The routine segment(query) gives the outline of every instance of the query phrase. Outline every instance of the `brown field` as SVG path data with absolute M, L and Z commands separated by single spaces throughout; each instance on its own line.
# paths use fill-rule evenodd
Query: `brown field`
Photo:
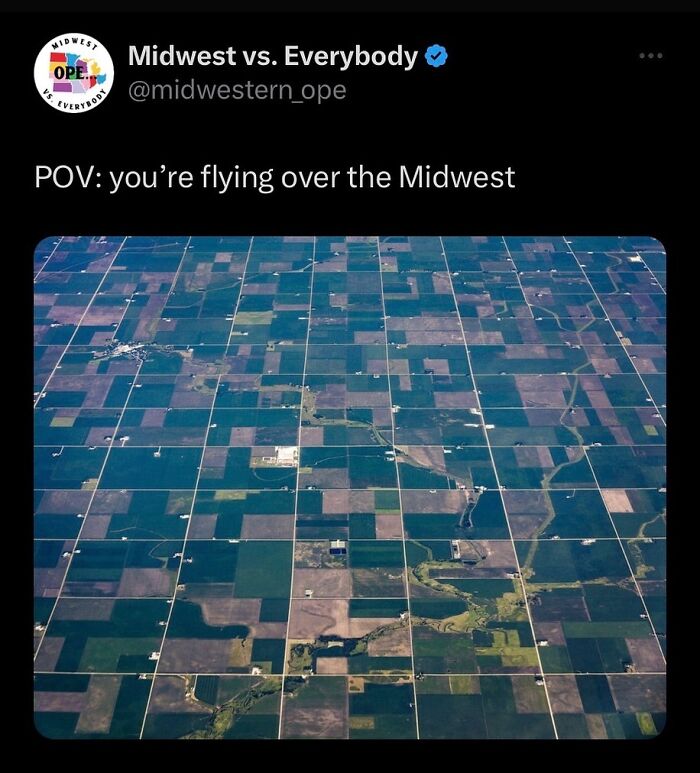
M 661 672 L 665 671 L 665 663 L 655 637 L 650 637 L 645 639 L 626 639 L 625 641 L 632 660 L 638 672 Z
M 308 599 L 292 601 L 288 635 L 290 639 L 313 639 L 321 635 L 337 635 L 343 637 L 349 637 L 348 601 L 343 599 L 327 600 Z
M 121 677 L 113 675 L 101 675 L 99 676 L 91 676 L 87 694 L 86 704 L 76 726 L 76 732 L 89 733 L 105 733 L 109 731 L 118 696 L 121 683 Z
M 477 407 L 477 402 L 476 395 L 472 392 L 436 392 L 434 395 L 434 403 L 436 408 L 468 408 Z
M 98 621 L 105 621 L 110 619 L 115 603 L 115 599 L 104 599 L 96 598 L 94 599 L 62 599 L 55 609 L 54 615 L 54 619 L 59 620 L 75 620 Z
M 491 577 L 504 577 L 506 572 L 515 572 L 517 564 L 512 545 L 509 541 L 500 541 L 484 540 L 482 541 L 460 541 L 461 552 L 463 557 L 474 555 L 475 551 L 480 555 L 487 556 L 475 566 L 463 565 L 464 574 L 459 576 L 484 578 Z
M 375 519 L 376 539 L 401 539 L 402 535 L 402 524 L 401 517 L 397 515 L 376 514 Z
M 305 599 L 292 601 L 291 614 L 289 625 L 289 639 L 312 640 L 321 635 L 334 635 L 344 638 L 350 638 L 361 637 L 380 626 L 394 621 L 384 618 L 349 618 L 348 614 L 349 602 L 345 599 Z
M 411 454 L 412 449 L 430 450 L 424 446 L 436 447 L 441 445 L 442 441 L 442 435 L 440 426 L 425 426 L 420 428 L 412 427 L 403 427 L 399 422 L 396 427 L 396 443 L 405 451 L 410 447 L 407 453 Z M 439 472 L 444 472 L 444 464 L 437 468 Z M 435 448 L 431 450 L 437 450 L 441 452 L 441 448 Z M 400 415 L 396 418 L 400 421 Z M 400 462 L 403 457 L 399 457 Z
M 565 375 L 549 374 L 543 374 L 541 375 L 515 375 L 514 378 L 516 386 L 520 392 L 529 392 L 540 393 L 544 391 L 557 391 L 569 389 L 569 377 Z M 580 378 L 590 378 L 590 376 L 583 376 Z
M 300 438 L 300 446 L 319 446 L 323 445 L 323 427 L 301 427 Z
M 329 490 L 322 493 L 323 513 L 331 514 L 342 513 L 347 513 L 351 512 L 351 506 L 350 502 L 351 496 L 354 492 L 347 490 Z
M 448 359 L 427 358 L 423 358 L 423 365 L 424 369 L 434 369 L 435 374 L 444 375 L 450 375 L 450 367 Z
M 413 583 L 410 586 L 410 598 L 435 598 L 444 600 L 445 596 L 442 592 L 421 584 Z M 454 571 L 460 571 L 459 569 Z
M 328 514 L 362 512 L 370 512 L 374 511 L 374 495 L 372 491 L 358 490 L 328 490 L 323 492 L 323 512 Z
M 512 514 L 525 514 L 543 512 L 546 508 L 546 500 L 544 492 L 540 491 L 524 491 L 508 490 L 503 492 L 503 498 L 509 517 Z
M 351 570 L 353 593 L 353 597 L 390 597 L 405 596 L 406 592 L 405 583 L 405 572 L 399 567 L 390 569 L 382 568 L 373 569 L 367 568 L 355 568 Z
M 400 360 L 390 360 L 389 365 L 389 373 L 392 375 L 409 375 L 410 371 L 408 360 Z M 380 364 L 381 370 L 372 370 L 373 373 L 386 373 L 386 365 Z
M 547 519 L 548 515 L 545 511 L 538 513 L 532 513 L 525 515 L 509 515 L 508 519 L 511 527 L 512 534 L 515 539 L 528 539 L 534 536 L 537 532 L 541 524 Z
M 254 445 L 255 439 L 255 427 L 235 427 L 230 429 L 229 444 L 231 446 L 238 446 L 249 447 Z
M 347 562 L 342 556 L 331 556 L 329 550 L 329 544 L 327 540 L 315 540 L 313 541 L 297 541 L 295 551 L 295 568 L 302 568 L 316 569 L 323 568 L 343 568 Z
M 348 723 L 345 707 L 308 707 L 296 705 L 294 695 L 284 701 L 283 737 L 288 738 L 346 738 Z
M 659 372 L 658 368 L 652 359 L 648 358 L 642 358 L 638 356 L 637 360 L 635 364 L 641 375 L 642 374 L 655 374 Z M 659 358 L 661 359 L 665 356 L 660 353 Z
M 252 654 L 252 642 L 247 639 L 233 639 L 231 643 L 229 658 L 229 666 L 239 668 L 247 667 L 251 662 Z
M 522 468 L 533 467 L 551 468 L 555 466 L 548 447 L 530 447 L 516 447 L 513 449 L 517 466 Z
M 281 354 L 278 352 L 266 352 L 264 359 L 264 368 L 266 373 L 278 374 L 281 360 Z M 249 356 L 250 352 L 249 351 L 245 353 Z
M 551 646 L 566 646 L 566 641 L 561 623 L 553 621 L 538 621 L 534 623 L 535 634 L 537 639 L 547 639 Z
M 323 675 L 342 675 L 347 674 L 347 667 L 348 659 L 345 657 L 325 657 L 323 658 L 318 658 L 316 663 L 317 669 L 317 673 Z
M 87 693 L 83 692 L 34 692 L 34 710 L 37 712 L 73 712 L 77 713 L 82 712 L 87 702 Z
M 204 427 L 195 428 L 159 427 L 142 426 L 130 428 L 130 441 L 133 445 L 144 446 L 203 446 L 206 431 Z M 100 445 L 104 434 L 110 434 L 109 430 L 106 432 L 101 428 L 94 427 L 88 435 L 86 444 Z
M 189 601 L 196 601 L 201 609 L 204 622 L 209 626 L 248 625 L 258 622 L 261 603 L 261 599 L 209 598 L 195 598 L 189 597 Z
M 407 317 L 391 317 L 387 322 L 387 330 L 420 331 L 450 331 L 459 334 L 459 338 L 454 342 L 461 344 L 461 333 L 456 319 L 440 316 L 414 316 L 413 318 Z
M 599 714 L 589 714 L 585 716 L 588 731 L 591 739 L 606 739 L 608 736 L 603 716 Z
M 191 523 L 188 537 L 192 539 L 209 539 L 214 536 L 216 527 L 217 515 L 193 515 L 191 519 Z
M 83 401 L 82 407 L 102 407 L 105 399 L 113 383 L 113 379 L 105 375 L 98 379 L 81 376 L 63 376 L 55 375 L 51 382 L 54 389 L 65 391 L 85 391 L 86 395 Z
M 517 539 L 527 539 L 536 534 L 540 526 L 548 517 L 545 495 L 543 491 L 503 491 L 503 499 L 513 535 Z
M 340 569 L 326 568 L 322 569 L 306 568 L 295 568 L 293 582 L 293 597 L 303 598 L 306 589 L 312 590 L 315 598 L 348 598 L 351 594 L 351 577 L 349 569 Z
M 480 344 L 491 345 L 502 345 L 504 342 L 503 334 L 499 331 L 493 331 L 485 332 L 480 329 L 476 329 L 472 332 L 470 332 L 465 329 L 465 337 L 468 345 Z M 465 324 L 470 320 L 465 320 Z
M 34 662 L 36 671 L 45 671 L 49 672 L 54 671 L 66 638 L 53 636 L 49 637 L 45 636 L 38 654 Z
M 372 407 L 372 423 L 379 429 L 388 432 L 391 427 L 391 415 L 389 406 L 387 402 L 385 402 L 379 407 Z
M 54 568 L 42 568 L 34 569 L 34 592 L 37 597 L 52 598 L 57 597 L 67 565 L 65 559 L 60 559 L 61 566 Z
M 553 713 L 557 714 L 576 713 L 583 713 L 583 707 L 579 693 L 575 675 L 571 674 L 562 676 L 550 676 L 546 677 L 548 692 Z
M 159 671 L 182 673 L 224 673 L 229 665 L 232 640 L 194 639 L 187 639 L 166 639 L 159 663 Z
M 225 469 L 228 453 L 228 449 L 223 447 L 216 447 L 208 446 L 205 451 L 202 467 L 212 470 L 218 468 Z M 270 455 L 268 454 L 260 453 L 258 449 L 252 449 L 251 454 L 256 453 L 256 455 Z
M 185 390 L 178 389 L 177 384 L 170 402 L 170 407 L 177 408 L 201 408 L 206 409 L 210 407 L 211 399 L 211 395 L 205 390 L 200 391 L 193 388 Z
M 274 515 L 254 514 L 256 515 L 244 515 L 242 525 L 241 534 L 241 538 L 246 539 L 263 539 L 267 538 L 284 539 L 292 539 L 294 532 L 294 514 Z
M 134 336 L 134 341 L 152 341 L 157 332 L 160 319 L 159 317 L 152 317 L 154 318 L 140 320 L 137 325 Z
M 596 373 L 605 374 L 620 374 L 621 372 L 619 365 L 615 359 L 606 357 L 591 357 L 590 362 Z M 640 364 L 640 360 L 636 364 L 637 369 L 641 372 L 644 372 Z M 588 347 L 590 352 L 592 347 Z
M 438 473 L 444 474 L 446 470 L 444 455 L 442 447 L 432 446 L 427 447 L 407 445 L 403 445 L 399 448 L 408 457 L 421 467 L 429 468 Z M 426 430 L 426 432 L 433 433 L 438 430 Z M 401 455 L 397 458 L 401 462 Z
M 286 635 L 287 624 L 283 621 L 277 622 L 261 622 L 255 623 L 250 626 L 250 635 L 252 638 L 273 639 L 284 639 Z
M 172 676 L 158 676 L 155 680 L 149 706 L 149 714 L 172 713 L 211 713 L 206 705 L 192 698 L 187 697 L 186 692 L 194 686 L 194 677 Z
M 353 391 L 346 394 L 345 403 L 345 407 L 357 407 L 381 409 L 389 407 L 389 398 L 387 392 L 363 392 Z M 384 424 L 385 420 L 382 413 L 381 423 Z M 379 420 L 379 417 L 375 415 L 375 420 Z
M 233 375 L 223 376 L 221 379 L 221 384 L 228 386 L 227 392 L 240 392 L 250 390 L 258 391 L 261 381 L 261 376 L 242 374 L 240 375 Z
M 175 574 L 164 569 L 150 568 L 124 568 L 120 580 L 117 595 L 138 597 L 157 596 L 166 597 L 171 595 L 175 576 Z
M 635 676 L 631 677 L 624 675 L 610 675 L 608 681 L 618 710 L 626 712 L 656 712 L 663 713 L 666 709 L 666 675 Z
M 349 621 L 349 634 L 351 638 L 360 638 L 374 630 L 382 626 L 391 624 L 397 621 L 393 618 L 351 618 Z
M 625 513 L 634 512 L 634 508 L 628 497 L 627 492 L 623 489 L 602 489 L 601 492 L 608 511 L 614 513 Z
M 585 390 L 589 399 L 592 408 L 598 409 L 607 408 L 612 408 L 612 404 L 604 391 L 600 390 L 599 391 Z
M 162 408 L 150 408 L 144 410 L 140 425 L 142 427 L 157 427 L 162 428 L 167 414 L 166 409 Z
M 532 676 L 522 677 L 512 676 L 511 681 L 517 713 L 549 713 L 545 691 L 543 687 L 536 684 Z
M 405 656 L 410 657 L 411 653 L 410 638 L 410 634 L 408 626 L 393 629 L 370 641 L 368 645 L 368 655 L 373 657 L 384 656 Z
M 363 693 L 365 690 L 365 686 L 366 678 L 362 676 L 349 675 L 347 678 L 347 682 L 348 690 L 351 693 L 355 692 L 358 693 Z
M 344 468 L 333 469 L 311 468 L 309 472 L 304 472 L 300 469 L 299 485 L 302 487 L 309 485 L 313 485 L 320 488 L 350 488 L 348 470 Z M 329 456 L 336 454 L 340 449 L 329 449 Z M 343 464 L 343 459 L 339 458 L 338 465 Z
M 439 330 L 424 330 L 406 331 L 406 343 L 414 345 L 421 345 L 426 344 L 430 345 L 449 344 L 462 344 L 461 332 L 455 330 L 451 331 Z
M 437 490 L 435 494 L 422 490 L 404 490 L 402 494 L 403 511 L 407 513 L 437 513 L 461 514 L 465 505 L 465 495 L 462 491 L 450 490 Z
M 108 326 L 115 322 L 119 322 L 124 311 L 123 307 L 116 307 L 116 306 L 101 308 L 93 305 L 87 312 L 83 318 L 82 324 L 92 326 Z M 112 335 L 106 334 L 106 340 L 111 339 Z M 105 335 L 103 331 L 102 335 L 104 341 Z
M 107 535 L 112 516 L 110 515 L 98 515 L 91 509 L 90 516 L 85 520 L 81 536 L 84 539 L 104 539 Z
M 527 408 L 564 408 L 566 405 L 566 400 L 563 391 L 545 390 L 547 389 L 531 391 L 521 389 L 520 394 L 523 405 Z
M 82 491 L 44 491 L 41 496 L 37 511 L 43 513 L 66 514 L 72 514 L 80 512 L 84 513 L 89 503 L 91 494 L 90 492 Z

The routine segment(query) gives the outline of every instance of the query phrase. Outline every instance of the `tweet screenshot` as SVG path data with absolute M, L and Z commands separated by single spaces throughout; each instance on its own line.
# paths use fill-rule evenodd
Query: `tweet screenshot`
M 4 291 L 27 300 L 15 344 L 33 374 L 32 430 L 24 423 L 23 496 L 11 550 L 22 556 L 17 593 L 29 595 L 29 551 L 33 544 L 33 607 L 23 602 L 20 658 L 27 732 L 40 749 L 122 746 L 189 740 L 253 741 L 277 749 L 292 740 L 332 740 L 320 750 L 365 748 L 367 740 L 400 742 L 403 750 L 452 741 L 446 762 L 468 759 L 470 741 L 572 742 L 587 748 L 662 749 L 676 719 L 667 717 L 666 526 L 666 277 L 689 267 L 685 185 L 697 177 L 691 149 L 692 18 L 671 14 L 267 13 L 48 13 L 8 16 L 14 86 L 6 98 L 14 213 L 6 223 L 14 272 Z M 29 362 L 29 308 L 33 313 L 33 361 Z

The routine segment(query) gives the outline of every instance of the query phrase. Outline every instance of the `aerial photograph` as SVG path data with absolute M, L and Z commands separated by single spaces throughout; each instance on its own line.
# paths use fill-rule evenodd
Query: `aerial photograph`
M 662 733 L 666 710 L 666 375 L 665 358 L 666 254 L 660 241 L 644 236 L 131 236 L 50 236 L 37 245 L 34 258 L 34 725 L 48 739 L 646 739 Z

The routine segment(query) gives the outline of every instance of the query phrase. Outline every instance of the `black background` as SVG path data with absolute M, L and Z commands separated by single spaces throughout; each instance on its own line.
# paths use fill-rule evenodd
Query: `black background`
M 697 206 L 695 183 L 698 167 L 690 115 L 698 67 L 696 17 L 683 15 L 561 14 L 184 15 L 63 13 L 14 16 L 4 28 L 4 62 L 12 62 L 12 88 L 3 95 L 9 193 L 8 264 L 26 293 L 27 334 L 15 351 L 28 352 L 32 253 L 38 239 L 57 234 L 531 234 L 652 235 L 668 248 L 672 299 L 676 292 L 675 270 L 693 261 L 691 208 Z M 517 190 L 280 191 L 266 196 L 251 190 L 226 193 L 158 190 L 107 195 L 105 186 L 99 191 L 34 189 L 34 164 L 94 164 L 101 169 L 152 169 L 160 165 L 194 169 L 207 162 L 261 169 L 340 169 L 352 164 L 394 170 L 402 163 L 481 169 L 514 167 Z M 154 44 L 184 48 L 264 48 L 280 54 L 285 43 L 317 49 L 403 47 L 421 50 L 415 69 L 407 74 L 395 68 L 353 68 L 342 74 L 330 68 L 128 68 L 128 45 Z M 44 43 L 58 34 L 75 31 L 94 36 L 110 50 L 115 66 L 115 84 L 105 104 L 84 115 L 64 115 L 44 104 L 33 83 L 33 60 Z M 240 101 L 131 104 L 125 90 L 130 80 L 185 80 L 193 75 L 206 82 L 282 81 L 346 83 L 350 95 L 347 101 L 320 106 Z M 669 740 L 681 734 L 672 689 L 668 728 L 654 741 L 593 744 L 574 742 L 548 743 L 544 763 L 572 753 L 643 754 L 648 762 L 667 752 Z M 433 70 L 422 61 L 422 49 L 438 41 L 450 51 L 447 66 Z M 129 747 L 128 743 L 61 742 L 70 754 Z M 31 486 L 31 438 L 24 425 L 26 488 Z M 47 744 L 33 732 L 28 710 L 22 716 L 25 737 L 36 747 Z M 670 683 L 673 688 L 675 660 L 681 661 L 680 642 L 671 647 Z M 302 742 L 283 745 L 285 754 L 307 753 Z M 23 385 L 22 405 L 32 392 L 29 365 Z M 671 528 L 671 581 L 677 563 Z M 640 59 L 640 52 L 663 53 L 663 59 Z M 671 326 L 671 342 L 684 323 L 674 320 Z M 411 743 L 401 743 L 401 752 L 416 753 Z M 363 744 L 341 751 L 349 759 Z M 501 750 L 521 748 L 517 743 L 500 743 Z M 162 746 L 146 741 L 141 748 L 154 751 Z M 178 754 L 200 753 L 177 745 Z M 453 762 L 467 764 L 460 750 Z
M 680 174 L 692 175 L 682 144 L 690 135 L 691 73 L 698 68 L 693 26 L 680 16 L 580 15 L 326 15 L 225 15 L 221 16 L 44 14 L 32 17 L 16 38 L 18 52 L 7 59 L 22 63 L 11 94 L 12 113 L 25 128 L 15 139 L 22 151 L 12 154 L 18 166 L 14 191 L 23 206 L 41 214 L 30 237 L 72 233 L 306 233 L 596 233 L 669 235 L 677 232 Z M 341 168 L 351 163 L 393 169 L 402 163 L 516 169 L 517 190 L 426 191 L 293 191 L 264 196 L 251 191 L 192 195 L 193 191 L 126 192 L 110 196 L 102 191 L 34 189 L 34 164 L 78 163 L 110 168 L 196 167 L 206 162 L 257 168 Z M 312 48 L 388 48 L 398 44 L 421 49 L 438 40 L 450 51 L 447 66 L 433 70 L 420 60 L 409 74 L 390 68 L 354 68 L 342 74 L 330 68 L 127 67 L 128 45 L 171 44 L 183 48 L 267 48 L 278 52 L 286 42 Z M 33 58 L 49 38 L 71 30 L 93 35 L 110 50 L 115 66 L 115 84 L 105 104 L 84 115 L 65 115 L 45 105 L 33 84 Z M 347 84 L 350 95 L 345 102 L 320 106 L 265 102 L 192 102 L 131 103 L 125 89 L 131 79 L 183 80 L 194 75 L 207 82 L 314 80 Z M 639 52 L 662 52 L 663 59 L 639 59 Z

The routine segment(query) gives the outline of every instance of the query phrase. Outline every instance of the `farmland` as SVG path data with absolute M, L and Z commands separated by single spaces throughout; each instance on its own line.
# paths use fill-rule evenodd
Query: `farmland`
M 579 739 L 652 737 L 664 728 L 666 655 L 665 256 L 661 244 L 647 237 L 49 237 L 35 252 L 34 467 L 35 723 L 42 736 L 64 739 L 388 739 Z

